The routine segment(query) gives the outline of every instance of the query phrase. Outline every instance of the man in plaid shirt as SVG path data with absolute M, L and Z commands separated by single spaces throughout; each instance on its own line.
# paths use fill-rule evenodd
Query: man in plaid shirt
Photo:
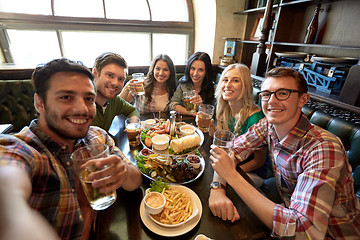
M 270 228 L 272 237 L 295 239 L 360 239 L 360 206 L 359 201 L 354 192 L 351 168 L 341 141 L 336 136 L 317 126 L 310 123 L 301 110 L 309 98 L 306 82 L 300 73 L 290 68 L 275 68 L 267 73 L 259 94 L 262 104 L 262 109 L 266 116 L 237 139 L 230 158 L 224 150 L 212 145 L 211 157 L 213 169 L 231 186 L 262 222 Z M 236 171 L 234 157 L 240 161 L 244 160 L 255 150 L 268 144 L 277 184 L 283 203 L 277 204 L 268 199 L 255 189 Z M 226 220 L 234 221 L 238 215 L 235 213 L 236 209 L 227 203 L 219 201 L 209 207 L 214 215 Z M 220 187 L 218 191 L 224 191 Z
M 39 115 L 38 119 L 32 121 L 29 127 L 23 128 L 19 133 L 12 135 L 0 135 L 0 180 L 1 184 L 0 193 L 0 226 L 0 239 L 57 239 L 55 232 L 62 239 L 90 239 L 95 220 L 96 213 L 89 205 L 79 179 L 74 173 L 70 156 L 73 151 L 85 145 L 95 143 L 103 143 L 109 146 L 110 156 L 100 160 L 99 168 L 105 165 L 112 166 L 101 171 L 88 176 L 94 180 L 92 186 L 102 192 L 111 192 L 121 187 L 129 191 L 136 190 L 140 186 L 142 179 L 138 168 L 130 162 L 115 145 L 111 137 L 101 128 L 90 126 L 95 115 L 96 111 L 95 103 L 96 89 L 91 72 L 82 64 L 66 59 L 56 59 L 42 66 L 38 66 L 33 73 L 33 80 L 35 88 L 34 102 Z M 39 212 L 47 221 L 41 218 Z M 31 211 L 30 207 L 38 212 Z

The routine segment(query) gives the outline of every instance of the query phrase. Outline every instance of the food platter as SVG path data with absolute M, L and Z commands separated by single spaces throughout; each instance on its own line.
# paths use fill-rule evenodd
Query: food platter
M 194 148 L 190 151 L 183 154 L 173 154 L 169 153 L 169 148 L 168 148 L 164 150 L 158 150 L 153 148 L 155 147 L 150 148 L 146 146 L 142 139 L 140 139 L 142 144 L 144 148 L 149 148 L 147 149 L 151 150 L 156 153 L 169 156 L 175 156 L 173 157 L 180 156 L 185 156 L 193 153 L 200 148 L 204 141 L 204 136 L 201 130 L 194 126 L 193 126 L 195 130 L 195 134 L 197 134 L 200 138 L 200 145 Z M 147 130 L 142 130 L 145 131 Z
M 328 63 L 355 63 L 360 60 L 356 58 L 344 57 L 328 57 L 314 56 L 313 55 L 312 60 L 317 61 Z
M 197 215 L 187 222 L 179 226 L 175 227 L 168 227 L 162 226 L 156 223 L 151 219 L 149 215 L 145 210 L 144 203 L 143 199 L 140 205 L 140 217 L 145 226 L 151 231 L 161 236 L 169 237 L 173 237 L 182 235 L 190 231 L 197 225 L 201 218 L 202 214 L 202 204 L 197 194 L 190 189 L 184 186 L 178 185 L 172 185 L 172 187 L 177 188 L 182 191 L 187 193 L 196 207 L 197 207 L 198 211 Z
M 308 54 L 309 53 L 301 52 L 275 52 L 275 54 L 279 57 L 283 57 L 298 58 L 302 58 L 307 56 Z
M 203 173 L 205 169 L 205 161 L 202 155 L 197 151 L 197 155 L 200 159 L 200 166 L 198 170 L 196 171 L 198 172 L 196 176 L 192 178 L 184 180 L 183 181 L 175 179 L 177 181 L 173 182 L 162 178 L 165 178 L 158 175 L 156 176 L 151 176 L 151 172 L 145 172 L 144 168 L 140 167 L 140 164 L 139 164 L 141 160 L 140 157 L 141 154 L 138 154 L 138 156 L 136 156 L 136 164 L 142 174 L 143 175 L 152 181 L 159 178 L 166 182 L 170 183 L 171 185 L 172 183 L 179 184 L 187 184 L 196 181 Z M 175 161 L 184 161 L 185 159 L 185 157 L 183 156 L 179 156 L 175 157 L 173 156 L 167 156 L 173 159 Z M 170 177 L 172 174 L 170 171 L 169 173 Z
M 140 138 L 143 148 L 135 158 L 137 167 L 143 175 L 153 181 L 157 179 L 172 184 L 186 184 L 194 181 L 200 177 L 203 173 L 205 168 L 205 162 L 203 157 L 198 150 L 204 141 L 204 136 L 201 130 L 194 126 L 183 122 L 175 122 L 175 130 L 172 137 L 170 137 L 170 120 L 156 119 L 156 123 L 151 127 L 147 127 L 142 130 Z M 190 155 L 195 155 L 188 159 L 186 157 Z M 159 150 L 160 148 L 164 150 Z

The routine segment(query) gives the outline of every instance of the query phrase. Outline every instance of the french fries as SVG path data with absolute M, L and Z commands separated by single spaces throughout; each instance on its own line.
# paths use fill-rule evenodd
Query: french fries
M 162 193 L 166 199 L 166 203 L 163 211 L 156 215 L 152 215 L 154 219 L 164 224 L 174 225 L 186 221 L 190 217 L 193 211 L 193 206 L 191 198 L 186 194 L 179 191 L 175 189 L 163 189 Z

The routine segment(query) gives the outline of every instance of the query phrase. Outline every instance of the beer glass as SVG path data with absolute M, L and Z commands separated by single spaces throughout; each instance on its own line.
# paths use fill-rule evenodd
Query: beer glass
M 189 91 L 187 92 L 183 92 L 184 102 L 185 107 L 187 112 L 192 113 L 196 112 L 196 104 L 190 102 L 190 99 L 195 96 L 195 93 L 193 91 Z
M 215 109 L 213 105 L 207 104 L 202 104 L 199 106 L 198 115 L 198 119 L 197 124 L 199 129 L 203 132 L 208 132 L 213 114 Z
M 139 145 L 140 143 L 141 126 L 141 122 L 140 119 L 132 118 L 127 118 L 125 121 L 125 126 L 128 137 L 129 144 L 131 147 L 135 147 Z
M 144 85 L 144 81 L 145 77 L 144 78 L 144 73 L 136 73 L 132 74 L 132 79 L 135 79 L 134 83 L 135 85 L 135 90 L 138 96 L 139 95 L 144 95 L 145 93 Z
M 234 145 L 234 143 L 235 135 L 231 132 L 227 130 L 223 129 L 224 130 L 216 130 L 214 134 L 213 144 L 227 152 L 229 155 Z
M 95 164 L 98 162 L 98 159 L 103 158 L 109 156 L 109 150 L 108 145 L 99 143 L 100 144 L 93 144 L 85 146 L 75 151 L 71 154 L 71 158 L 73 162 L 74 170 L 80 180 L 85 194 L 89 202 L 91 207 L 95 210 L 102 210 L 107 208 L 115 202 L 117 195 L 115 190 L 111 192 L 107 193 L 101 193 L 97 188 L 93 188 L 92 185 L 93 180 L 88 180 L 88 177 L 91 173 L 100 171 L 110 166 L 105 166 L 102 168 L 97 168 Z

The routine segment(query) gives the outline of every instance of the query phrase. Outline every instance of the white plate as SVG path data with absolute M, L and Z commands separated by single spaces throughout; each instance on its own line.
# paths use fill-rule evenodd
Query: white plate
M 190 197 L 192 201 L 197 207 L 199 211 L 197 215 L 194 218 L 180 226 L 176 227 L 164 227 L 159 225 L 152 220 L 151 219 L 149 215 L 145 212 L 144 204 L 144 200 L 143 199 L 140 205 L 140 217 L 145 226 L 151 231 L 161 236 L 172 237 L 179 236 L 186 233 L 190 231 L 197 225 L 201 218 L 202 214 L 202 205 L 200 200 L 196 193 L 194 192 L 190 189 L 184 186 L 180 185 L 171 185 L 171 187 L 177 188 L 181 191 L 186 192 Z
M 275 52 L 275 54 L 279 57 L 287 57 L 298 58 L 305 57 L 309 54 L 308 53 L 302 52 Z
M 144 148 L 147 148 L 151 150 L 156 153 L 163 154 L 161 155 L 176 156 L 185 156 L 193 153 L 200 148 L 204 141 L 204 135 L 201 130 L 194 126 L 195 130 L 195 133 L 198 134 L 201 140 L 200 144 L 197 148 L 192 151 L 185 154 L 179 155 L 173 155 L 169 154 L 169 153 L 168 149 L 160 151 L 152 148 L 153 149 L 148 148 L 143 142 L 141 139 L 141 142 Z
M 193 210 L 191 216 L 185 221 L 181 222 L 177 224 L 165 224 L 158 221 L 150 214 L 149 216 L 151 219 L 153 221 L 159 225 L 165 227 L 169 228 L 180 227 L 180 226 L 185 224 L 190 221 L 194 218 L 199 214 L 199 210 L 197 205 L 196 205 L 194 201 L 192 201 L 192 206 Z M 176 189 L 183 194 L 185 194 L 190 197 L 189 195 L 189 191 L 188 190 L 184 188 L 185 189 L 176 188 L 176 186 L 174 185 L 172 185 L 168 188 L 172 189 Z M 150 188 L 148 188 L 145 193 L 146 195 L 150 190 Z M 187 191 L 184 191 L 185 190 Z
M 324 57 L 314 56 L 313 55 L 312 60 L 317 61 L 319 61 L 327 63 L 351 63 L 351 62 L 355 63 L 360 59 L 355 58 L 345 57 Z
M 189 180 L 185 182 L 169 183 L 167 184 L 187 184 L 192 182 L 199 178 L 203 173 L 205 169 L 205 161 L 202 155 L 200 157 L 199 155 L 200 161 L 200 169 L 201 167 L 199 174 L 193 179 Z M 143 175 L 153 181 L 156 180 L 150 176 L 146 174 L 141 171 L 140 171 Z

